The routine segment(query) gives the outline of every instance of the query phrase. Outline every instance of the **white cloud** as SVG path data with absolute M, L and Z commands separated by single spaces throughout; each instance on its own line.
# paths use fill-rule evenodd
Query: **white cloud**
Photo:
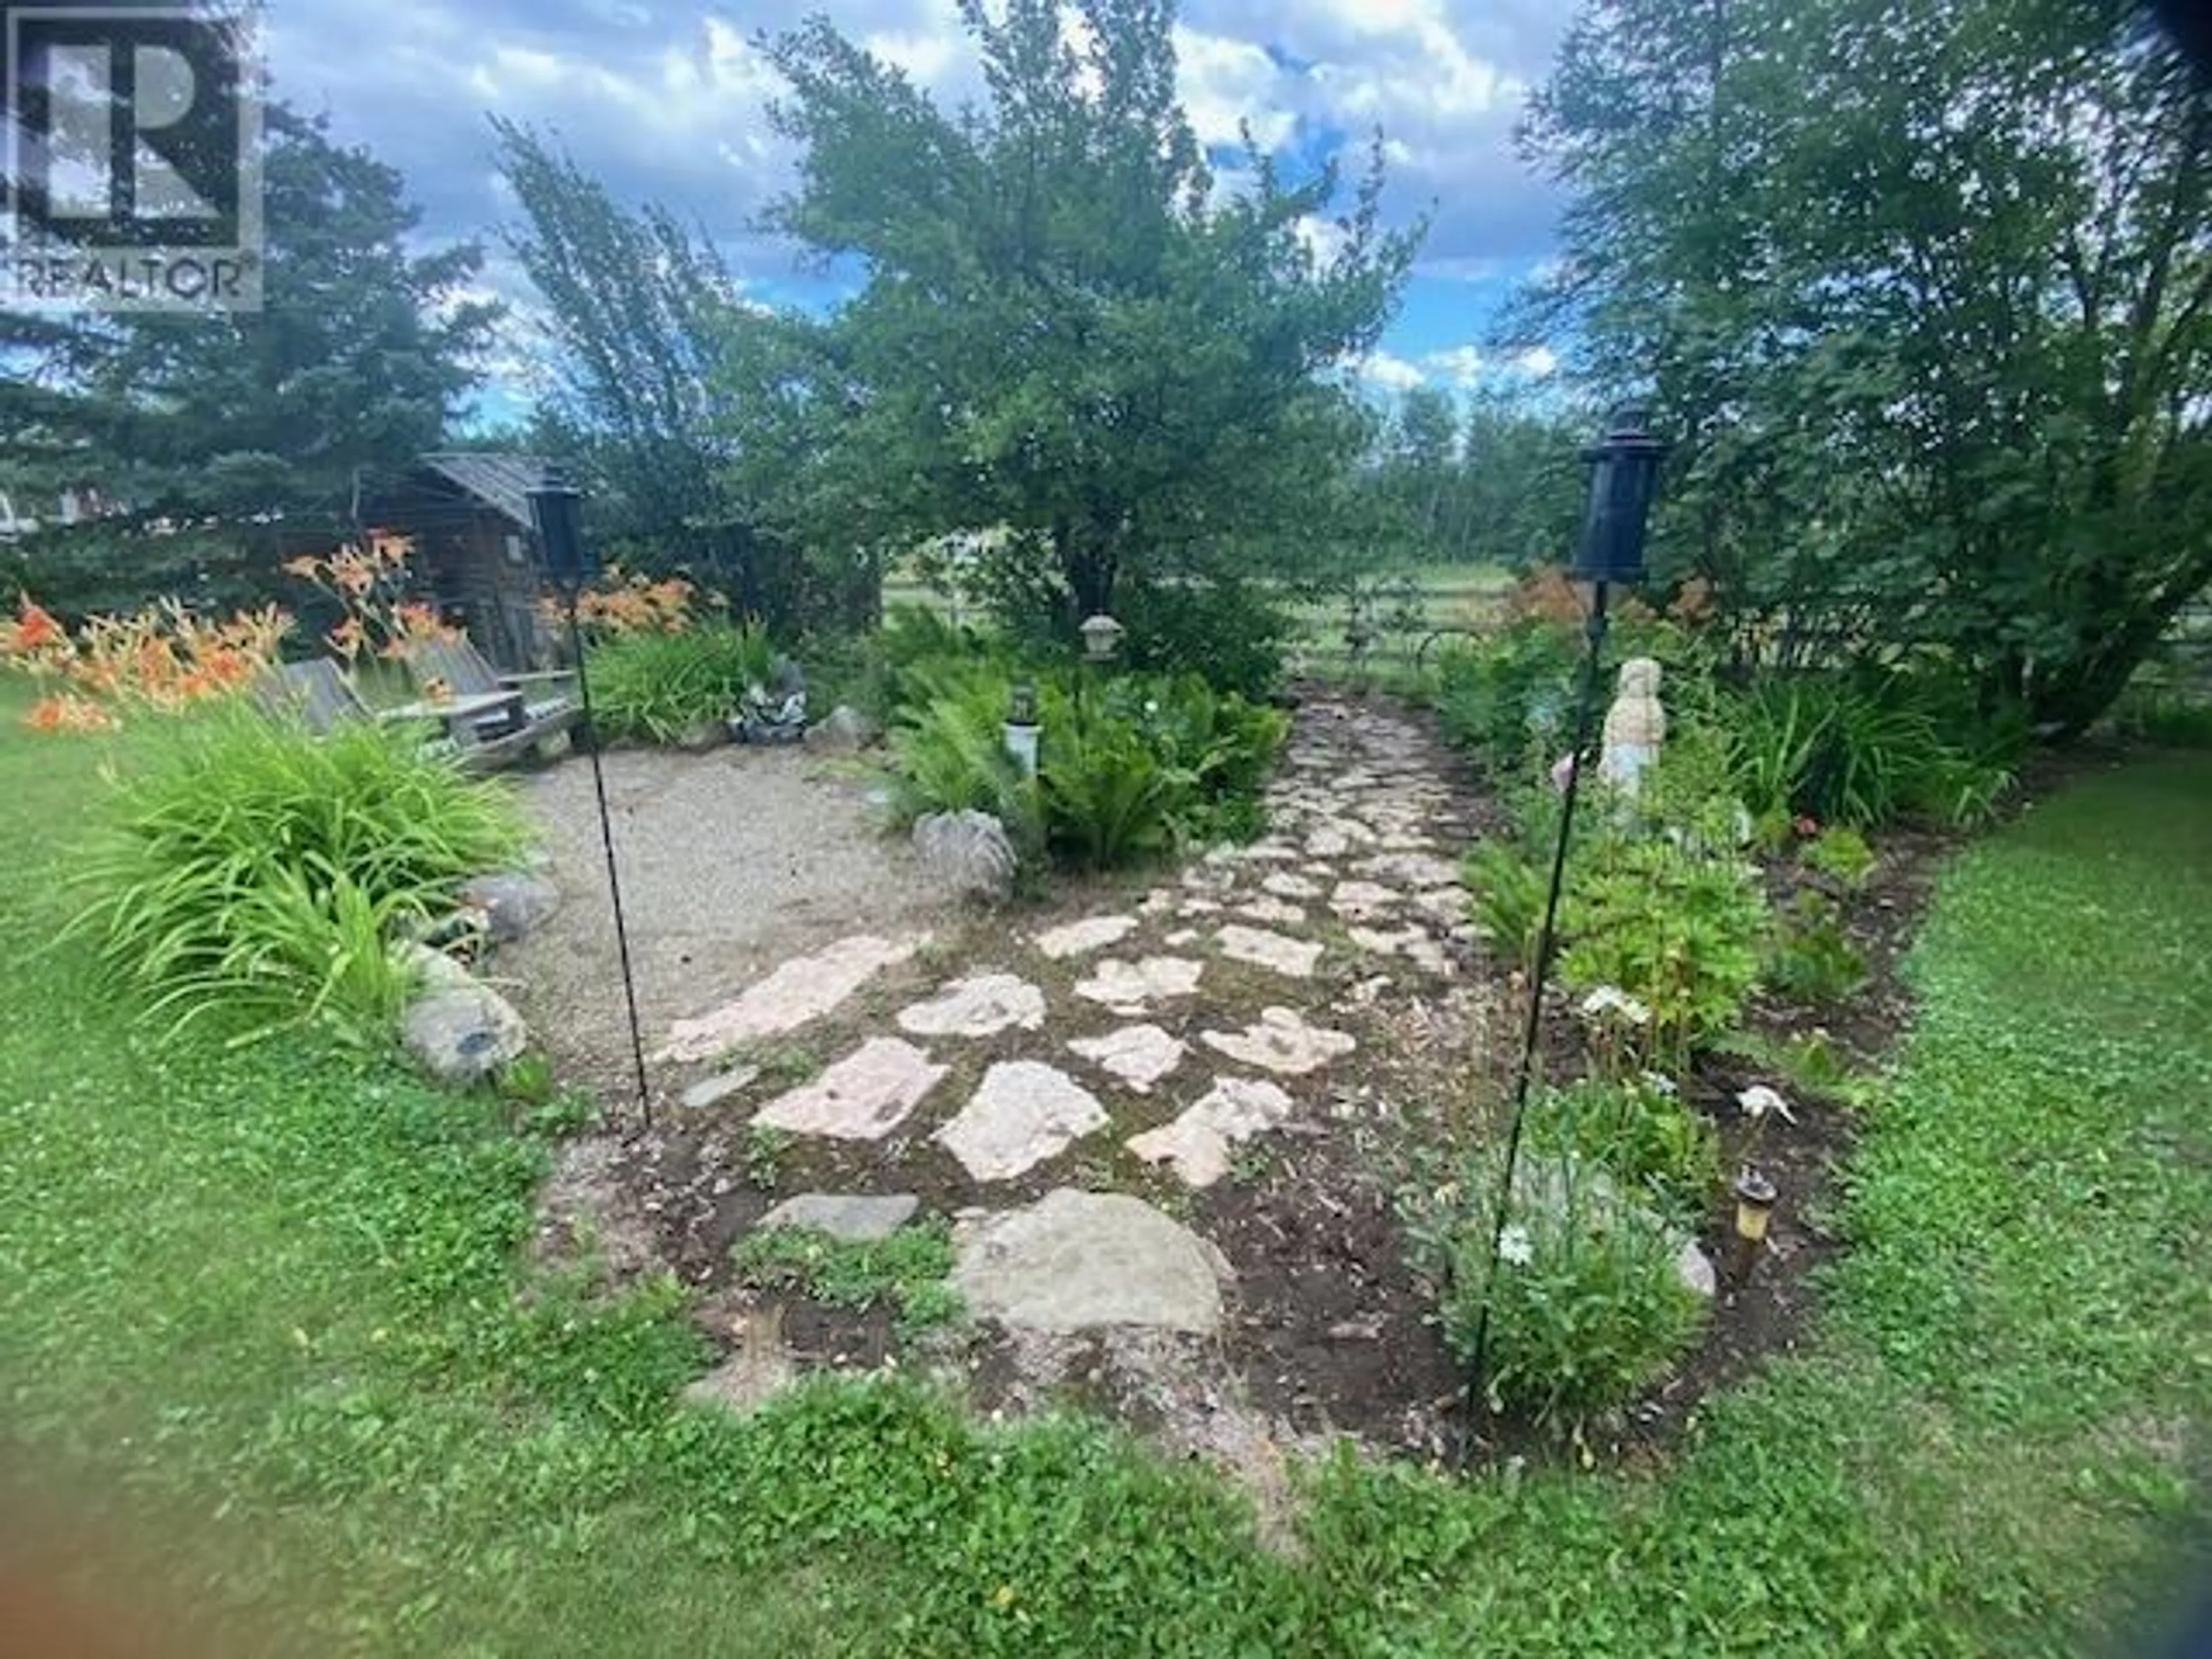
M 1275 149 L 1287 142 L 1296 129 L 1297 116 L 1286 101 L 1291 91 L 1291 76 L 1258 43 L 1203 33 L 1178 23 L 1172 33 L 1177 59 L 1177 91 L 1200 143 L 1211 146 L 1239 143 L 1243 124 L 1249 124 L 1256 142 L 1265 149 Z
M 1402 392 L 1424 386 L 1427 377 L 1420 367 L 1385 349 L 1376 349 L 1367 354 L 1358 364 L 1355 371 L 1360 379 L 1387 391 Z
M 1559 367 L 1556 355 L 1547 347 L 1538 345 L 1524 349 L 1515 358 L 1516 366 L 1528 374 L 1540 378 L 1552 375 Z
M 1462 389 L 1474 386 L 1490 365 L 1482 354 L 1473 343 L 1461 345 L 1427 354 L 1421 360 L 1425 366 Z

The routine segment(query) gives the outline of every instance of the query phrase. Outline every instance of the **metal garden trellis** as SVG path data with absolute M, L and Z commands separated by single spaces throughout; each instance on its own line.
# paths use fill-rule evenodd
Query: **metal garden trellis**
M 1592 597 L 1585 629 L 1586 651 L 1564 796 L 1531 981 L 1500 1185 L 1489 1236 L 1482 1292 L 1469 1359 L 1466 1398 L 1468 1422 L 1462 1452 L 1470 1449 L 1486 1392 L 1494 1281 L 1510 1212 L 1541 1022 L 1544 992 L 1556 946 L 1557 918 L 1585 753 L 1590 744 L 1599 697 L 1610 586 L 1615 582 L 1632 586 L 1642 580 L 1646 530 L 1665 446 L 1649 432 L 1644 410 L 1626 406 L 1613 413 L 1601 441 L 1583 453 L 1592 471 L 1585 518 L 1571 574 L 1575 580 L 1591 584 Z

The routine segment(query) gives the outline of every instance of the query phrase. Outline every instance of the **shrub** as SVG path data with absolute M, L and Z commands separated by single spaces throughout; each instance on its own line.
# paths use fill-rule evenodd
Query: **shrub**
M 1692 1047 L 1732 1028 L 1757 981 L 1767 906 L 1752 871 L 1731 858 L 1697 854 L 1662 837 L 1608 842 L 1596 862 L 1574 880 L 1563 902 L 1562 930 L 1569 943 L 1560 967 L 1563 982 L 1578 992 L 1613 986 L 1649 1009 L 1651 1055 L 1671 1070 L 1680 1070 Z
M 1037 779 L 1024 779 L 1004 746 L 1003 728 L 1018 667 L 1006 657 L 969 655 L 914 662 L 899 671 L 908 698 L 891 733 L 899 775 L 894 802 L 903 821 L 932 811 L 980 810 L 1000 817 L 1029 854 L 1044 852 L 1093 869 L 1117 867 L 1194 841 L 1251 835 L 1261 826 L 1259 791 L 1288 725 L 1279 714 L 1214 691 L 1195 675 L 1168 679 L 1056 665 L 1032 675 L 1042 728 Z
M 1045 837 L 1042 801 L 1037 782 L 1024 776 L 1006 747 L 1003 732 L 1013 681 L 1008 665 L 998 659 L 943 658 L 907 665 L 897 672 L 902 691 L 890 739 L 896 766 L 892 805 L 902 823 L 930 812 L 981 811 L 997 816 L 1025 853 L 1041 852 Z
M 1462 878 L 1471 895 L 1470 911 L 1473 922 L 1492 949 L 1518 964 L 1524 972 L 1533 972 L 1547 895 L 1546 872 L 1510 841 L 1490 838 L 1477 843 L 1468 853 L 1462 865 Z
M 668 744 L 697 724 L 723 720 L 735 713 L 748 686 L 764 684 L 772 674 L 776 654 L 765 632 L 755 627 L 712 623 L 674 632 L 636 631 L 623 634 L 590 649 L 589 662 L 595 722 L 605 737 Z
M 1832 826 L 1821 831 L 1799 853 L 1801 862 L 1810 871 L 1830 877 L 1855 890 L 1863 886 L 1878 861 L 1871 847 L 1862 832 L 1845 826 Z
M 1867 977 L 1866 960 L 1844 929 L 1841 910 L 1832 899 L 1813 890 L 1800 890 L 1777 921 L 1770 939 L 1763 970 L 1765 981 L 1774 989 L 1798 1001 L 1823 1005 L 1842 1000 L 1863 986 Z
M 407 982 L 386 961 L 386 945 L 399 921 L 443 912 L 463 878 L 511 862 L 526 845 L 523 819 L 497 786 L 465 777 L 448 762 L 424 756 L 412 737 L 364 721 L 317 739 L 234 710 L 180 737 L 158 768 L 121 786 L 112 830 L 82 866 L 89 900 L 72 927 L 96 939 L 103 965 L 118 986 L 147 1000 L 149 1014 L 174 1017 L 172 1032 L 204 1017 L 237 1020 L 246 1039 L 304 1019 L 322 1019 L 359 1042 L 386 1036 Z
M 1963 826 L 1984 820 L 2014 782 L 2010 763 L 2021 744 L 2018 732 L 2000 721 L 1983 747 L 1971 750 L 1945 729 L 1960 725 L 1954 693 L 1939 681 L 1891 672 L 1881 676 L 1802 675 L 1765 679 L 1731 701 L 1723 717 L 1735 743 L 1736 784 L 1754 817 L 1786 812 L 1863 829 L 1875 828 L 1915 812 Z
M 1255 701 L 1265 700 L 1280 683 L 1285 643 L 1295 631 L 1293 619 L 1273 597 L 1243 581 L 1193 580 L 1180 583 L 1123 584 L 1115 594 L 1115 615 L 1126 629 L 1121 659 L 1131 670 L 1166 676 L 1198 675 L 1214 689 Z
M 1573 1427 L 1595 1414 L 1618 1408 L 1659 1380 L 1698 1337 L 1704 1315 L 1702 1302 L 1678 1276 L 1677 1260 L 1682 1240 L 1660 1215 L 1626 1199 L 1606 1173 L 1571 1156 L 1523 1158 L 1518 1169 L 1495 1274 L 1488 1259 L 1502 1174 L 1500 1158 L 1487 1154 L 1468 1160 L 1455 1179 L 1408 1203 L 1407 1223 L 1418 1267 L 1437 1285 L 1443 1334 L 1463 1360 L 1471 1359 L 1484 1302 L 1490 1301 L 1486 1380 L 1492 1406 L 1554 1429 Z
M 1567 743 L 1575 690 L 1576 649 L 1573 634 L 1553 623 L 1533 617 L 1512 623 L 1477 642 L 1455 644 L 1441 653 L 1437 672 L 1436 710 L 1445 735 L 1492 774 L 1508 775 L 1522 768 L 1532 750 L 1555 753 Z
M 1531 1107 L 1530 1143 L 1540 1150 L 1577 1157 L 1609 1174 L 1626 1190 L 1645 1193 L 1662 1213 L 1692 1226 L 1703 1216 L 1721 1186 L 1718 1135 L 1711 1121 L 1683 1103 L 1670 1080 L 1650 1073 L 1618 1080 L 1591 1079 L 1542 1095 Z

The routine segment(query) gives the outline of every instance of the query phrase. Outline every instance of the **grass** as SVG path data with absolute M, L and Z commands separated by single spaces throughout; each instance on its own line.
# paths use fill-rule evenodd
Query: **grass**
M 2199 1436 L 2212 1414 L 2212 1163 L 2206 933 L 2212 926 L 2212 764 L 2181 757 L 2094 775 L 1961 858 L 1945 877 L 1914 970 L 1925 1007 L 1866 1132 L 1839 1217 L 1855 1239 L 1811 1349 L 1711 1407 L 1674 1466 L 1656 1474 L 1535 1470 L 1465 1481 L 1335 1457 L 1310 1472 L 1298 1561 L 1260 1548 L 1245 1505 L 1206 1474 L 1155 1463 L 1114 1432 L 1072 1419 L 1011 1431 L 975 1425 L 910 1384 L 814 1383 L 741 1424 L 670 1401 L 705 1359 L 665 1285 L 606 1304 L 570 1281 L 527 1284 L 518 1267 L 544 1151 L 492 1097 L 457 1098 L 312 1039 L 230 1057 L 191 1044 L 162 1050 L 94 988 L 82 950 L 33 951 L 62 917 L 53 878 L 100 798 L 94 766 L 158 738 L 34 739 L 12 727 L 21 694 L 0 685 L 0 822 L 16 855 L 0 915 L 18 945 L 0 969 L 0 1468 L 35 1468 L 107 1544 L 107 1596 L 125 1607 L 205 1608 L 228 1653 L 1462 1655 L 2054 1654 L 2080 1651 L 2142 1617 L 2206 1536 Z

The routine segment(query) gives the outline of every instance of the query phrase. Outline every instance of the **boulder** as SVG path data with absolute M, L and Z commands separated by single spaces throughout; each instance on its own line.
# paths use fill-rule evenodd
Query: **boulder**
M 407 1006 L 402 1019 L 402 1036 L 407 1049 L 428 1074 L 441 1083 L 463 1085 L 480 1081 L 521 1056 L 527 1046 L 527 1030 L 520 1016 L 498 992 L 463 975 L 463 982 L 434 985 Z
M 518 872 L 500 872 L 473 877 L 463 884 L 459 893 L 464 902 L 483 915 L 487 936 L 494 945 L 519 941 L 540 927 L 558 910 L 562 898 L 558 886 L 542 874 Z
M 881 736 L 881 727 L 866 715 L 846 704 L 839 704 L 809 730 L 807 738 L 810 744 L 835 750 L 856 751 L 875 742 Z
M 930 878 L 959 896 L 1001 899 L 1011 892 L 1019 858 L 1002 822 L 990 814 L 971 810 L 923 815 L 914 823 L 913 844 Z

